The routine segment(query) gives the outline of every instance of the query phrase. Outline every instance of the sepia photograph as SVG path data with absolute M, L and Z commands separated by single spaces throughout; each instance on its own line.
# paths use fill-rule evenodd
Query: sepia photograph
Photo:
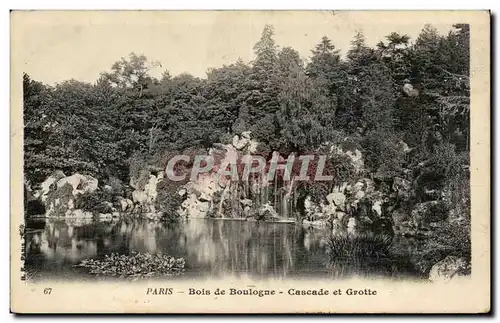
M 351 312 L 371 311 L 379 296 L 386 302 L 407 286 L 446 293 L 447 288 L 479 286 L 475 312 L 489 311 L 489 12 L 245 11 L 121 11 L 12 11 L 11 16 L 13 101 L 11 106 L 12 144 L 19 148 L 12 158 L 11 267 L 13 288 L 41 297 L 52 305 L 21 303 L 21 311 L 82 312 L 76 299 L 56 305 L 51 301 L 78 287 L 79 294 L 93 286 L 121 286 L 108 297 L 140 299 L 157 296 L 154 307 L 111 304 L 104 312 L 191 312 L 187 306 L 182 308 L 156 306 L 180 298 L 193 304 L 192 312 L 244 312 L 239 303 L 256 300 L 282 305 L 274 307 L 258 305 L 248 312 L 344 312 L 341 308 L 323 306 L 342 297 Z M 435 312 L 470 311 L 459 301 L 435 308 L 432 299 L 397 309 L 381 306 L 383 312 L 431 311 Z M 232 302 L 226 309 L 196 303 L 209 298 L 214 302 Z M 304 307 L 286 309 L 287 297 Z M 303 304 L 310 299 L 322 299 L 315 308 Z M 390 293 L 383 290 L 395 284 Z

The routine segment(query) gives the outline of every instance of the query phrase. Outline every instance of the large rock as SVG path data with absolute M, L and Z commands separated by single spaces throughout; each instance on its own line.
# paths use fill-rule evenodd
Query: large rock
M 454 256 L 447 256 L 446 258 L 440 261 L 433 266 L 430 271 L 429 276 L 429 280 L 434 282 L 441 281 L 447 281 L 457 277 L 469 275 L 470 269 L 468 262 L 465 259 Z
M 249 154 L 253 154 L 257 152 L 258 146 L 258 142 L 256 140 L 250 139 L 249 142 L 247 149 L 247 151 Z
M 198 199 L 195 194 L 190 194 L 187 199 L 183 201 L 181 205 L 181 209 L 178 213 L 182 216 L 194 218 L 203 218 L 207 217 L 211 204 L 208 202 L 203 202 Z
M 258 211 L 258 218 L 262 220 L 279 218 L 278 217 L 278 215 L 273 206 L 267 203 L 263 205 L 262 205 L 260 209 Z
M 335 205 L 330 203 L 325 204 L 321 203 L 320 205 L 322 213 L 330 217 L 335 217 L 337 212 L 337 209 Z
M 207 202 L 212 201 L 214 194 L 222 190 L 222 188 L 217 182 L 218 177 L 215 173 L 213 174 L 201 174 L 195 182 L 191 182 L 186 185 L 189 193 L 196 194 L 198 198 L 202 201 Z
M 374 211 L 377 215 L 379 217 L 383 216 L 382 215 L 382 210 L 383 200 L 375 200 L 372 205 L 372 211 Z
M 406 95 L 410 97 L 415 97 L 419 95 L 419 91 L 418 90 L 414 88 L 412 84 L 407 83 L 403 85 L 403 90 Z
M 146 192 L 140 190 L 136 190 L 132 192 L 132 199 L 134 203 L 143 204 L 145 204 L 147 200 L 147 196 Z
M 343 210 L 345 210 L 345 205 L 346 197 L 344 193 L 338 192 L 334 192 L 332 193 L 328 194 L 326 198 L 329 203 L 335 205 L 338 209 Z
M 76 197 L 77 194 L 90 193 L 94 192 L 98 187 L 98 180 L 90 175 L 84 175 L 76 173 L 72 175 L 61 179 L 57 183 L 58 188 L 62 187 L 67 184 L 71 185 L 73 189 L 72 195 Z
M 61 179 L 67 176 L 61 171 L 59 170 L 57 171 L 56 171 L 45 180 L 40 186 L 41 187 L 39 191 L 34 194 L 34 196 L 38 198 L 43 202 L 45 202 L 50 191 L 50 188 L 52 184 L 56 183 Z
M 358 201 L 365 197 L 366 193 L 362 190 L 358 190 L 354 196 L 354 198 L 357 202 Z
M 233 147 L 237 149 L 238 150 L 242 150 L 246 148 L 249 143 L 250 139 L 243 136 L 234 135 L 232 142 Z
M 341 211 L 337 211 L 335 214 L 336 219 L 340 220 L 338 221 L 343 221 L 343 220 L 346 215 L 346 213 Z
M 351 234 L 355 234 L 357 232 L 358 222 L 355 217 L 350 217 L 352 218 L 349 218 L 347 226 L 347 232 Z
M 144 190 L 148 196 L 149 202 L 153 203 L 156 198 L 158 194 L 157 192 L 157 188 L 158 178 L 154 175 L 150 175 L 148 183 L 146 185 Z
M 156 211 L 155 206 L 155 202 L 158 195 L 157 188 L 158 182 L 158 178 L 154 175 L 150 175 L 148 181 L 144 186 L 143 190 L 137 189 L 132 192 L 132 199 L 134 203 L 140 206 L 138 209 L 142 212 L 153 213 Z
M 120 207 L 122 212 L 132 211 L 133 209 L 133 205 L 134 205 L 132 200 L 123 198 L 119 198 L 118 201 L 120 205 Z
M 46 184 L 52 181 L 52 184 L 49 187 L 49 192 L 41 195 L 47 196 L 44 198 L 46 209 L 46 216 L 53 217 L 74 216 L 73 211 L 75 208 L 75 202 L 77 197 L 82 194 L 94 192 L 98 186 L 98 180 L 92 177 L 92 176 L 76 173 L 70 176 L 61 178 L 56 182 L 52 180 L 57 176 L 51 175 L 44 183 Z M 59 175 L 63 175 L 60 172 Z
M 250 139 L 251 137 L 250 138 L 251 134 L 251 131 L 245 131 L 241 133 L 241 135 L 243 138 Z

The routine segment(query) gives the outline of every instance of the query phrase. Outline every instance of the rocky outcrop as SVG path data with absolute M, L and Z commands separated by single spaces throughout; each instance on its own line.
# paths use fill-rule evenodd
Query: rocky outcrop
M 156 213 L 155 205 L 155 201 L 158 194 L 157 189 L 157 185 L 159 181 L 163 179 L 163 172 L 161 172 L 157 175 L 150 174 L 147 182 L 141 190 L 138 186 L 132 193 L 132 200 L 135 205 L 135 211 L 139 213 Z
M 324 147 L 336 161 L 340 167 L 336 171 L 344 172 L 340 178 L 321 200 L 318 196 L 306 196 L 298 196 L 293 180 L 280 183 L 274 182 L 271 187 L 266 179 L 255 176 L 251 183 L 235 181 L 228 176 L 219 176 L 216 171 L 238 163 L 243 155 L 254 153 L 258 145 L 251 137 L 251 132 L 244 132 L 234 136 L 230 144 L 215 144 L 207 151 L 215 163 L 213 171 L 200 175 L 196 180 L 175 185 L 165 179 L 165 170 L 157 165 L 150 165 L 140 161 L 130 177 L 130 185 L 133 189 L 125 188 L 119 180 L 104 186 L 97 192 L 108 192 L 114 199 L 97 201 L 104 207 L 99 213 L 112 215 L 128 213 L 154 219 L 173 214 L 183 217 L 235 217 L 274 220 L 284 220 L 288 218 L 303 219 L 305 223 L 326 225 L 352 233 L 364 230 L 370 230 L 378 232 L 408 232 L 427 229 L 430 224 L 439 220 L 435 215 L 440 212 L 439 191 L 430 187 L 425 188 L 430 201 L 414 201 L 414 183 L 406 172 L 394 177 L 386 176 L 379 177 L 366 171 L 362 154 L 355 144 L 329 145 Z M 48 216 L 81 215 L 81 211 L 74 213 L 76 197 L 98 190 L 98 182 L 95 178 L 77 173 L 67 177 L 61 172 L 55 172 L 43 182 L 37 196 L 45 202 Z M 411 152 L 410 148 L 402 141 L 401 150 Z M 117 196 L 114 187 L 119 187 L 119 192 L 128 198 Z M 418 181 L 425 182 L 426 177 L 420 173 Z M 298 199 L 302 199 L 303 209 L 298 204 Z M 348 162 L 348 167 L 342 168 Z
M 403 91 L 407 96 L 411 97 L 415 97 L 419 96 L 419 91 L 416 89 L 414 89 L 413 85 L 409 83 L 405 83 L 403 87 Z
M 237 150 L 246 153 L 251 153 L 249 154 L 256 152 L 258 145 L 257 141 L 251 139 L 251 133 L 250 131 L 246 131 L 241 133 L 241 137 L 240 135 L 235 135 L 232 140 L 232 147 L 233 147 Z
M 112 187 L 106 185 L 101 188 L 98 187 L 98 180 L 92 176 L 76 173 L 70 176 L 63 176 L 62 172 L 56 172 L 45 180 L 37 194 L 41 198 L 37 200 L 45 207 L 44 217 L 64 217 L 68 219 L 95 219 L 108 220 L 122 216 L 122 214 L 133 211 L 133 201 L 120 197 L 116 197 L 116 193 Z M 46 189 L 50 182 L 48 192 Z M 56 182 L 55 178 L 59 178 Z
M 46 212 L 46 216 L 51 217 L 56 217 L 75 216 L 80 215 L 78 212 L 74 215 L 75 207 L 75 202 L 78 197 L 86 193 L 91 193 L 98 189 L 98 180 L 91 176 L 79 174 L 77 173 L 67 177 L 62 177 L 55 181 L 56 178 L 62 176 L 62 172 L 56 172 L 55 174 L 50 176 L 42 185 L 39 195 L 41 199 L 45 204 Z M 50 183 L 48 192 L 45 190 L 48 183 Z
M 446 258 L 440 261 L 433 266 L 430 271 L 429 276 L 429 280 L 435 282 L 444 281 L 448 281 L 452 279 L 470 274 L 470 265 L 465 259 L 454 256 L 447 256 Z
M 342 192 L 334 192 L 327 195 L 326 199 L 330 205 L 334 205 L 333 206 L 340 211 L 345 211 L 345 209 L 346 195 Z
M 313 220 L 322 219 L 329 222 L 335 234 L 340 233 L 356 234 L 361 231 L 369 231 L 381 233 L 393 234 L 390 216 L 385 212 L 384 207 L 386 200 L 385 193 L 378 190 L 374 181 L 369 178 L 361 177 L 336 186 L 331 193 L 326 196 L 325 201 L 319 203 L 320 210 L 318 215 L 317 206 L 313 205 L 309 197 L 305 200 L 306 219 L 311 221 L 311 215 L 314 215 Z M 363 164 L 358 161 L 359 165 Z
M 118 200 L 118 202 L 120 209 L 121 212 L 132 212 L 134 208 L 134 204 L 132 200 L 121 197 L 119 197 Z
M 258 213 L 257 219 L 260 220 L 278 220 L 279 218 L 278 214 L 270 204 L 264 204 L 259 208 Z
M 207 217 L 211 207 L 211 203 L 207 201 L 202 201 L 197 198 L 195 194 L 190 194 L 184 202 L 183 202 L 179 211 L 182 216 L 186 217 L 199 218 L 203 218 Z
M 196 181 L 191 181 L 185 185 L 187 197 L 181 206 L 180 212 L 183 216 L 192 217 L 226 217 L 230 216 L 245 217 L 258 217 L 267 218 L 274 217 L 274 213 L 268 208 L 259 210 L 252 200 L 240 195 L 241 187 L 238 185 L 245 185 L 224 176 L 220 176 L 215 172 L 201 174 Z M 245 155 L 254 153 L 258 146 L 257 142 L 250 137 L 251 133 L 248 131 L 234 136 L 231 144 L 216 144 L 208 151 L 208 155 L 212 157 L 216 166 L 215 171 L 220 168 L 225 169 L 230 165 L 236 165 L 241 157 Z M 257 194 L 261 187 L 255 187 L 258 181 L 254 181 L 248 188 L 253 194 Z
M 61 179 L 66 177 L 66 175 L 61 171 L 56 171 L 48 177 L 47 178 L 40 186 L 40 190 L 36 192 L 34 196 L 39 199 L 43 202 L 45 202 L 50 191 L 51 185 L 58 182 Z
M 73 196 L 80 194 L 87 193 L 91 193 L 95 191 L 98 187 L 98 180 L 93 177 L 89 175 L 83 175 L 76 173 L 70 176 L 62 178 L 57 182 L 57 188 L 63 187 L 65 185 L 69 184 L 72 188 L 72 192 Z
M 347 150 L 342 149 L 340 146 L 336 145 L 331 145 L 330 148 L 330 154 L 344 155 L 350 158 L 351 163 L 357 173 L 361 173 L 364 169 L 364 163 L 363 156 L 360 150 L 359 149 Z

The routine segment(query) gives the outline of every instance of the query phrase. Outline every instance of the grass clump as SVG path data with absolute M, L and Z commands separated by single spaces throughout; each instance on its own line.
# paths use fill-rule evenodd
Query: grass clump
M 393 240 L 391 236 L 387 235 L 378 235 L 365 233 L 367 234 L 349 235 L 350 234 L 339 235 L 333 235 L 327 240 L 326 247 L 326 251 L 329 261 L 328 268 L 334 275 L 339 277 L 357 275 L 366 275 L 371 276 L 375 275 L 388 276 L 392 276 L 398 273 L 399 269 L 403 264 L 401 261 L 395 258 L 392 252 L 393 246 Z

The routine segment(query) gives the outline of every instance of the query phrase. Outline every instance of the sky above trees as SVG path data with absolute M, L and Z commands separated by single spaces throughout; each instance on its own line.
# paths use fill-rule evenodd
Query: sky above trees
M 448 34 L 453 22 L 441 19 L 429 19 L 430 15 L 414 13 L 410 21 L 400 12 L 384 12 L 378 13 L 316 12 L 303 12 L 147 12 L 140 14 L 129 12 L 100 13 L 92 12 L 83 14 L 79 12 L 44 13 L 52 15 L 49 20 L 43 13 L 32 13 L 31 20 L 16 29 L 22 34 L 24 71 L 32 77 L 47 84 L 52 84 L 73 78 L 80 81 L 95 82 L 102 71 L 108 70 L 113 63 L 132 52 L 143 54 L 151 60 L 162 63 L 150 71 L 151 76 L 159 77 L 164 70 L 168 70 L 172 76 L 186 72 L 197 77 L 205 77 L 207 69 L 233 63 L 240 58 L 247 63 L 255 58 L 253 46 L 259 39 L 266 23 L 274 26 L 276 43 L 283 47 L 289 46 L 297 51 L 302 59 L 311 59 L 311 51 L 324 35 L 328 37 L 340 52 L 341 58 L 345 56 L 357 31 L 363 31 L 368 46 L 374 46 L 392 31 L 408 35 L 414 41 L 426 23 L 431 23 L 440 34 Z

